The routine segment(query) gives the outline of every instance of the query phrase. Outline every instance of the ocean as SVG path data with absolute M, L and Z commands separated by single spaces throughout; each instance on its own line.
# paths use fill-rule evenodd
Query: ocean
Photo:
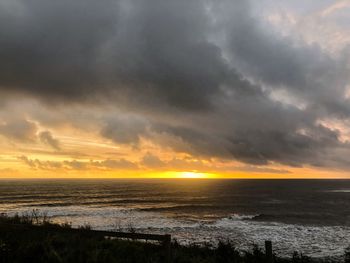
M 264 240 L 272 240 L 275 254 L 289 257 L 295 250 L 311 257 L 338 256 L 344 255 L 344 249 L 350 245 L 350 180 L 197 180 L 193 179 L 133 180 L 65 180 L 0 180 L 0 213 L 6 213 L 10 215 L 27 213 L 35 209 L 47 214 L 55 223 L 71 223 L 73 227 L 89 224 L 94 229 L 131 231 L 150 233 L 169 233 L 181 244 L 209 244 L 216 245 L 219 240 L 230 241 L 242 250 L 249 249 L 254 244 L 263 246 Z

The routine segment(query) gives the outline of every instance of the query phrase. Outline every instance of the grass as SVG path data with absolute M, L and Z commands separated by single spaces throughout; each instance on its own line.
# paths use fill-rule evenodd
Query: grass
M 35 210 L 31 213 L 19 216 L 17 215 L 10 217 L 4 214 L 0 215 L 0 263 L 32 263 L 50 262 L 55 263 L 66 263 L 70 262 L 79 263 L 97 263 L 108 262 L 112 263 L 116 262 L 129 263 L 165 263 L 165 255 L 163 247 L 157 244 L 127 240 L 107 239 L 101 235 L 97 235 L 86 225 L 81 227 L 81 231 L 69 231 L 72 225 L 68 224 L 59 225 L 52 223 L 46 215 Z M 172 263 L 265 263 L 265 254 L 260 248 L 256 246 L 250 251 L 239 251 L 229 242 L 220 242 L 218 246 L 214 248 L 210 246 L 183 246 L 174 241 L 172 244 L 171 255 Z M 316 261 L 295 252 L 291 258 L 287 259 L 275 257 L 275 263 L 299 263 L 316 262 Z M 343 262 L 350 263 L 350 248 L 345 253 Z M 323 262 L 331 262 L 326 260 Z

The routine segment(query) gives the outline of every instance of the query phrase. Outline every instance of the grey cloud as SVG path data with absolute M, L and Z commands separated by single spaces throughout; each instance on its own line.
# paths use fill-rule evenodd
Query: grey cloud
M 37 159 L 31 159 L 26 156 L 23 155 L 18 157 L 18 159 L 22 161 L 27 165 L 33 169 L 47 170 L 51 170 L 58 169 L 63 167 L 63 165 L 61 162 L 49 161 L 41 161 Z
M 165 170 L 180 171 L 186 170 L 189 171 L 198 171 L 205 172 L 214 170 L 218 171 L 217 167 L 214 166 L 210 164 L 205 164 L 200 160 L 194 160 L 191 158 L 177 158 L 175 157 L 169 160 L 162 160 L 157 156 L 151 153 L 146 153 L 142 158 L 140 163 L 146 167 L 146 168 L 158 170 L 161 169 Z
M 137 106 L 141 103 L 163 103 L 182 108 L 191 109 L 207 107 L 211 102 L 209 98 L 212 94 L 217 94 L 219 86 L 229 72 L 218 47 L 207 41 L 206 36 L 208 22 L 205 13 L 205 6 L 203 1 L 162 1 L 158 0 L 146 1 L 120 1 L 104 0 L 98 3 L 89 0 L 49 2 L 40 0 L 26 1 L 17 0 L 14 4 L 9 1 L 2 1 L 0 17 L 1 26 L 0 45 L 1 68 L 0 83 L 3 93 L 18 92 L 44 97 L 45 101 L 61 101 L 94 100 L 98 97 L 107 97 L 111 96 L 120 103 L 133 103 Z
M 217 157 L 227 159 L 234 159 L 256 165 L 264 165 L 275 162 L 292 166 L 313 165 L 317 163 L 326 163 L 324 157 L 327 152 L 337 149 L 349 149 L 349 144 L 339 141 L 339 132 L 314 123 L 314 119 L 307 115 L 302 110 L 285 108 L 277 105 L 268 106 L 262 103 L 254 103 L 257 112 L 249 112 L 244 102 L 236 108 L 224 107 L 226 113 L 218 112 L 212 117 L 194 121 L 190 119 L 183 120 L 183 126 L 161 125 L 153 126 L 154 140 L 162 145 L 169 146 L 177 151 L 190 153 L 195 156 L 209 157 Z M 238 109 L 242 110 L 236 113 Z
M 118 33 L 115 38 L 105 49 L 109 70 L 116 73 L 116 78 L 127 86 L 118 89 L 128 94 L 134 100 L 143 104 L 149 103 L 166 104 L 181 108 L 189 109 L 206 108 L 210 106 L 210 96 L 217 93 L 219 86 L 229 72 L 227 66 L 221 57 L 221 53 L 218 47 L 207 41 L 206 34 L 208 22 L 203 1 L 167 1 L 155 0 L 153 1 L 128 1 L 128 12 L 126 16 L 121 16 Z
M 277 169 L 264 167 L 260 167 L 248 165 L 247 166 L 237 167 L 231 167 L 227 169 L 227 168 L 224 170 L 231 171 L 240 171 L 258 173 L 263 173 L 280 174 L 286 174 L 290 173 L 290 171 L 283 169 Z
M 71 169 L 78 170 L 83 170 L 87 169 L 88 166 L 86 162 L 85 162 L 74 160 L 70 161 L 66 160 L 62 162 L 64 163 L 63 164 L 67 167 Z
M 10 139 L 26 142 L 33 142 L 36 138 L 37 127 L 35 123 L 32 122 L 25 119 L 13 119 L 4 122 L 0 124 L 0 134 Z
M 19 156 L 18 159 L 22 161 L 29 166 L 33 168 L 37 167 L 36 166 L 35 161 L 31 160 L 27 157 L 23 155 L 21 156 Z
M 52 161 L 35 159 L 31 159 L 24 155 L 18 157 L 19 161 L 20 160 L 28 166 L 33 169 L 44 170 L 53 170 L 57 169 L 70 170 L 86 170 L 91 169 L 114 170 L 135 170 L 139 168 L 137 164 L 122 158 L 123 159 L 108 159 L 101 161 L 90 160 L 90 161 L 69 160 L 59 161 Z
M 112 159 L 108 159 L 103 161 L 93 161 L 90 163 L 92 166 L 99 167 L 101 168 L 114 170 L 115 169 L 127 170 L 131 169 L 132 170 L 138 169 L 138 168 L 137 164 L 134 163 L 125 159 L 122 158 L 117 160 Z
M 50 131 L 44 131 L 39 133 L 39 138 L 41 142 L 50 146 L 54 149 L 56 150 L 60 150 L 60 141 L 54 138 L 51 133 Z
M 138 117 L 132 116 L 123 116 L 121 117 L 116 117 L 112 119 L 107 120 L 105 125 L 101 131 L 101 135 L 106 138 L 110 139 L 116 143 L 127 144 L 138 145 L 141 135 L 145 134 L 147 126 L 147 122 L 143 119 Z
M 263 83 L 271 89 L 285 89 L 291 94 L 302 100 L 307 102 L 310 111 L 323 109 L 318 114 L 325 113 L 349 117 L 350 111 L 348 100 L 344 98 L 346 85 L 347 86 L 350 80 L 349 76 L 350 64 L 349 48 L 345 48 L 340 56 L 336 57 L 332 56 L 316 44 L 310 45 L 291 37 L 281 36 L 271 30 L 266 30 L 267 24 L 262 22 L 255 18 L 248 12 L 247 15 L 238 17 L 232 16 L 226 21 L 229 34 L 227 46 L 227 53 L 230 57 L 230 60 L 241 73 L 259 83 Z
M 165 164 L 161 159 L 160 161 L 159 157 L 154 155 L 150 153 L 147 153 L 142 159 L 141 163 L 147 167 L 152 168 L 161 168 L 165 166 Z
M 87 166 L 85 162 L 81 162 L 76 160 L 70 161 L 66 160 L 61 162 L 57 161 L 52 161 L 35 159 L 31 159 L 24 155 L 18 157 L 19 161 L 20 160 L 33 169 L 44 170 L 68 169 L 81 170 L 83 170 L 87 168 Z
M 0 67 L 0 85 L 3 93 L 18 92 L 43 97 L 51 102 L 59 100 L 72 100 L 83 99 L 88 94 L 94 94 L 98 79 L 96 72 L 96 56 L 100 46 L 111 33 L 116 24 L 115 16 L 118 12 L 118 1 L 112 0 L 104 0 L 104 4 L 89 0 L 79 1 L 67 1 L 49 2 L 41 0 L 25 1 L 18 0 L 14 1 L 3 0 L 0 4 L 0 56 L 1 60 Z

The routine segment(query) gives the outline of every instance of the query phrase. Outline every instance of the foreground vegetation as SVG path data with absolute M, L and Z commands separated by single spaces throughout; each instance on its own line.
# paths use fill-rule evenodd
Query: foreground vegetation
M 33 262 L 38 263 L 44 262 L 61 263 L 65 262 L 84 263 L 112 262 L 139 263 L 162 263 L 166 261 L 163 247 L 158 244 L 127 240 L 107 239 L 102 235 L 97 235 L 87 226 L 80 227 L 80 231 L 69 231 L 71 226 L 68 224 L 60 225 L 54 224 L 49 221 L 48 217 L 33 210 L 33 213 L 26 215 L 10 217 L 3 214 L 0 217 L 0 262 L 5 263 L 9 262 L 14 263 L 21 262 L 29 263 Z M 239 251 L 230 243 L 220 243 L 216 249 L 209 246 L 181 246 L 177 242 L 173 242 L 171 252 L 171 262 L 178 263 L 255 263 L 266 262 L 265 254 L 258 247 L 246 252 Z M 274 262 L 289 263 L 297 263 L 316 262 L 316 261 L 304 256 L 295 253 L 292 258 L 286 259 L 274 257 Z M 323 262 L 343 262 L 350 263 L 350 252 L 348 251 L 341 260 L 336 260 L 324 259 Z

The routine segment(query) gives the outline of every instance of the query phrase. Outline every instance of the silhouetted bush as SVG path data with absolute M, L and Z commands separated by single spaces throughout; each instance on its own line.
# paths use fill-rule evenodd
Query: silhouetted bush
M 53 224 L 44 216 L 36 211 L 22 217 L 17 215 L 10 217 L 4 214 L 0 215 L 0 263 L 40 263 L 44 262 L 57 263 L 66 263 L 70 262 L 79 263 L 101 263 L 105 262 L 112 263 L 116 262 L 129 263 L 164 263 L 164 251 L 161 245 L 150 243 L 113 239 L 107 239 L 102 236 L 90 231 L 91 227 L 87 225 L 82 226 L 80 231 L 70 231 L 71 224 L 66 223 L 62 225 Z M 200 246 L 196 245 L 182 246 L 175 240 L 172 244 L 172 263 L 265 263 L 265 254 L 260 248 L 255 245 L 251 251 L 238 251 L 231 242 L 220 242 L 216 248 L 209 245 Z M 297 263 L 320 262 L 295 252 L 291 258 L 281 258 L 275 257 L 275 263 Z M 350 247 L 345 254 L 345 262 L 350 263 Z
M 344 262 L 346 263 L 350 263 L 350 246 L 345 249 Z
M 303 255 L 304 254 L 299 254 L 298 252 L 294 252 L 293 254 L 292 261 L 294 263 L 307 263 L 312 262 L 311 258 Z

